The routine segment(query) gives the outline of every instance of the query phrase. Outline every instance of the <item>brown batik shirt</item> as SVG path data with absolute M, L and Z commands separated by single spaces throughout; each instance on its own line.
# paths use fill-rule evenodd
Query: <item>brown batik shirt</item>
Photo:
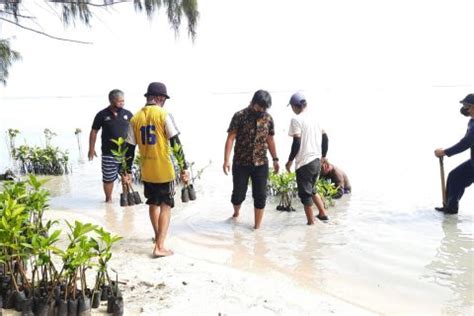
M 233 163 L 237 165 L 246 166 L 260 166 L 268 163 L 267 154 L 268 145 L 267 144 L 267 138 L 270 134 L 272 137 L 275 133 L 274 128 L 274 123 L 271 115 L 265 112 L 257 112 L 248 107 L 235 113 L 228 128 L 227 132 L 237 131 L 236 142 L 234 150 Z

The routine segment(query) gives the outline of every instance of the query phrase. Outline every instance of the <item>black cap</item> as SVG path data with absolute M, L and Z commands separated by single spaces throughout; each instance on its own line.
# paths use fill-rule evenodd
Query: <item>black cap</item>
M 152 96 L 164 96 L 168 99 L 170 98 L 167 93 L 167 91 L 166 87 L 163 83 L 159 82 L 153 82 L 149 84 L 146 94 L 144 94 L 145 97 Z
M 464 99 L 459 102 L 463 104 L 474 105 L 474 94 L 468 94 Z

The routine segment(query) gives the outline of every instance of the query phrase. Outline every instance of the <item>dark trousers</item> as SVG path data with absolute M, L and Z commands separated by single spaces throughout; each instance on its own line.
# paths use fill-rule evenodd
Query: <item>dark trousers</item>
M 474 181 L 474 165 L 470 159 L 457 167 L 450 172 L 448 176 L 447 183 L 446 191 L 447 203 L 447 208 L 455 210 L 458 210 L 459 202 L 463 195 L 466 188 L 470 186 Z
M 320 159 L 316 159 L 296 170 L 296 176 L 298 195 L 303 205 L 308 206 L 312 205 L 312 195 L 316 194 L 315 185 L 319 176 L 320 168 Z
M 232 166 L 233 184 L 233 190 L 231 200 L 232 205 L 240 205 L 245 200 L 249 179 L 251 179 L 252 185 L 252 196 L 254 200 L 254 208 L 261 209 L 265 208 L 266 202 L 268 174 L 269 172 L 268 163 L 260 166 L 240 166 L 235 164 Z

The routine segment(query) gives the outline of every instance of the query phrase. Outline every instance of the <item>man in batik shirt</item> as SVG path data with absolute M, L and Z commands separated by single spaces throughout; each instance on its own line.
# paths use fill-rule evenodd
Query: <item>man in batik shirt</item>
M 249 106 L 242 110 L 235 113 L 227 130 L 228 134 L 225 146 L 225 152 L 223 169 L 226 176 L 230 170 L 231 166 L 229 158 L 234 143 L 235 142 L 232 170 L 233 182 L 233 188 L 231 200 L 234 209 L 233 218 L 238 218 L 242 202 L 245 200 L 249 179 L 250 177 L 252 184 L 252 194 L 254 201 L 255 222 L 254 229 L 260 228 L 266 202 L 266 193 L 269 170 L 267 154 L 267 150 L 269 150 L 272 158 L 274 171 L 278 174 L 279 166 L 274 138 L 275 131 L 272 116 L 266 112 L 270 108 L 272 103 L 270 94 L 264 90 L 258 90 L 254 95 Z

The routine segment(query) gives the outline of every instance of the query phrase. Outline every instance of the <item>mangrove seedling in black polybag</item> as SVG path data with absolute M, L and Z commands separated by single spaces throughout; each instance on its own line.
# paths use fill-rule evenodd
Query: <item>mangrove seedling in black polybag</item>
M 113 155 L 120 165 L 120 171 L 122 186 L 122 192 L 120 196 L 120 206 L 130 206 L 142 203 L 138 192 L 132 190 L 131 184 L 126 178 L 127 175 L 131 173 L 132 156 L 128 155 L 129 146 L 128 148 L 125 141 L 121 136 L 117 139 L 110 140 L 117 145 L 117 150 L 111 150 Z
M 186 167 L 186 163 L 182 149 L 181 145 L 176 143 L 172 148 L 172 152 L 178 166 L 179 171 L 180 173 L 184 171 Z M 187 182 L 182 182 L 183 186 L 181 190 L 181 198 L 182 202 L 186 203 L 190 200 L 192 200 L 196 199 L 196 196 L 194 188 L 190 183 L 189 185 L 189 181 L 185 181 Z
M 123 238 L 117 235 L 113 235 L 100 227 L 95 230 L 99 238 L 97 239 L 92 238 L 92 244 L 98 258 L 98 269 L 94 289 L 93 308 L 98 308 L 100 300 L 107 300 L 112 293 L 112 283 L 109 276 L 108 271 L 108 263 L 112 257 L 112 245 Z
M 272 172 L 269 177 L 270 181 L 270 189 L 272 194 L 277 195 L 280 199 L 279 203 L 276 209 L 280 211 L 296 211 L 292 206 L 292 200 L 295 194 L 296 190 L 296 176 L 294 172 L 277 174 Z

